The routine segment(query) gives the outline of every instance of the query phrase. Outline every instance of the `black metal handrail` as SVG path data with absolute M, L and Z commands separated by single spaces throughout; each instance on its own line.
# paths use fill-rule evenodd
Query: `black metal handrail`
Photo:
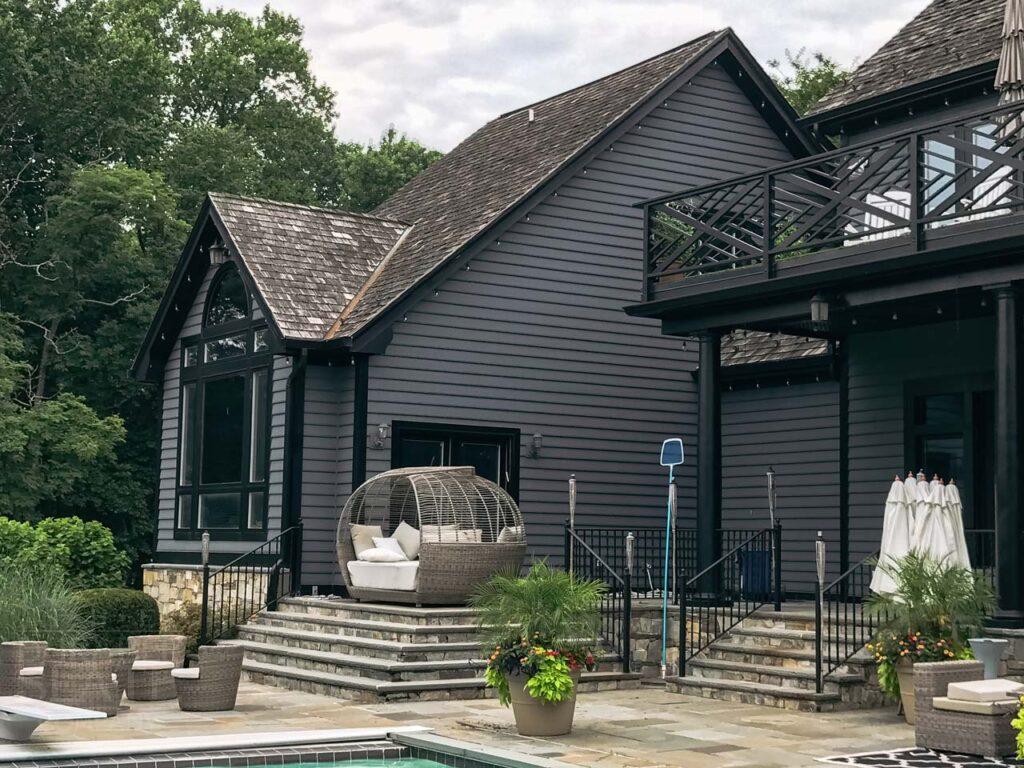
M 601 639 L 619 654 L 624 673 L 631 671 L 631 633 L 633 588 L 632 583 L 632 567 L 627 557 L 625 569 L 620 573 L 613 568 L 573 530 L 566 526 L 566 544 L 573 557 L 566 559 L 566 568 L 572 562 L 572 574 L 579 579 L 591 581 L 602 581 L 606 586 L 607 590 L 602 600 L 600 611 Z M 633 547 L 631 542 L 627 544 L 630 534 L 626 533 L 620 542 L 624 552 Z
M 916 250 L 922 250 L 926 231 L 1021 210 L 1024 201 L 1024 121 L 1020 107 L 1005 106 L 829 152 L 643 203 L 646 216 L 646 290 L 649 299 L 657 288 L 686 279 L 742 268 L 761 267 L 769 278 L 774 277 L 777 262 L 832 249 L 859 245 L 878 246 L 877 241 L 903 237 Z
M 610 526 L 578 525 L 573 529 L 578 537 L 586 543 L 614 570 L 620 573 L 626 569 L 626 554 L 622 544 L 627 533 L 634 533 L 634 551 L 635 577 L 633 581 L 633 596 L 640 599 L 660 598 L 662 594 L 666 529 L 662 526 Z M 671 555 L 669 588 L 671 601 L 676 602 L 679 582 L 692 577 L 697 572 L 697 532 L 695 528 L 681 527 L 675 529 Z M 719 529 L 720 551 L 729 551 L 738 545 L 756 529 Z M 565 537 L 564 562 L 569 563 L 569 536 Z
M 782 590 L 781 568 L 782 556 L 782 524 L 777 521 L 774 527 L 754 532 L 711 564 L 683 582 L 679 591 L 679 676 L 685 676 L 687 662 L 706 649 L 719 638 L 763 606 L 773 602 L 776 610 L 781 610 Z
M 282 597 L 298 593 L 301 586 L 301 556 L 303 527 L 300 522 L 224 565 L 211 570 L 208 560 L 209 533 L 203 535 L 204 553 L 200 635 L 200 643 L 209 643 L 233 634 L 236 628 L 264 609 L 274 607 Z

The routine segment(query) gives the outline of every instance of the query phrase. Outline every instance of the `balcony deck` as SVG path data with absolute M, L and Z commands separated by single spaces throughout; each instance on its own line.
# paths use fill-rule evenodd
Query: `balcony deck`
M 644 303 L 631 309 L 636 314 L 662 316 L 672 308 L 705 306 L 747 297 L 831 289 L 926 265 L 940 269 L 942 264 L 1003 254 L 1024 242 L 1024 105 L 985 110 L 964 118 L 898 134 L 643 203 L 646 225 Z

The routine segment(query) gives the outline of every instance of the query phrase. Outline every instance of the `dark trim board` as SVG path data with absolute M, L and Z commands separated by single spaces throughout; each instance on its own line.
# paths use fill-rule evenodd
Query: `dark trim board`
M 351 488 L 353 492 L 366 481 L 367 471 L 368 409 L 369 381 L 369 355 L 360 353 L 355 355 L 354 397 L 353 410 L 352 439 L 352 470 Z
M 289 374 L 286 387 L 285 442 L 285 467 L 283 489 L 282 520 L 281 529 L 285 530 L 301 521 L 302 481 L 305 397 L 305 376 L 308 363 L 308 353 L 304 352 L 293 358 L 292 370 Z

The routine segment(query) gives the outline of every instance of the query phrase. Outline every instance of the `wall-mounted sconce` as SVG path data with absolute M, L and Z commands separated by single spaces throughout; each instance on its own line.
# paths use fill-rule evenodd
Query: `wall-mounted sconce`
M 816 294 L 811 300 L 810 305 L 810 310 L 812 327 L 816 330 L 825 330 L 829 327 L 830 319 L 830 306 L 828 300 L 820 294 Z
M 373 434 L 372 448 L 377 449 L 382 449 L 386 447 L 387 441 L 390 434 L 390 426 L 384 423 L 380 423 Z
M 210 263 L 213 265 L 219 265 L 225 263 L 227 260 L 227 249 L 221 242 L 216 242 L 209 247 L 209 253 Z
M 536 433 L 532 435 L 529 454 L 530 458 L 538 458 L 543 444 L 543 435 Z

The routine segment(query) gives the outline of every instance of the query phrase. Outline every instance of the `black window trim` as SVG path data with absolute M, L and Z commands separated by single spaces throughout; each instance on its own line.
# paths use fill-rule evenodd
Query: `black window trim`
M 448 423 L 405 421 L 394 421 L 391 425 L 391 464 L 393 468 L 398 466 L 401 440 L 412 435 L 421 434 L 440 438 L 446 442 L 446 449 L 450 451 L 451 441 L 454 437 L 473 436 L 496 438 L 504 441 L 508 444 L 506 469 L 509 478 L 506 490 L 514 500 L 519 501 L 521 429 L 515 428 L 456 424 Z
M 233 263 L 229 262 L 221 266 L 211 282 L 203 312 L 203 325 L 199 333 L 181 338 L 178 428 L 176 444 L 173 519 L 174 539 L 179 540 L 199 540 L 204 530 L 221 540 L 263 541 L 268 537 L 271 452 L 270 448 L 274 376 L 272 352 L 270 348 L 257 353 L 253 351 L 255 333 L 269 327 L 264 318 L 253 318 L 251 293 L 243 280 L 249 314 L 246 318 L 208 327 L 206 321 L 214 289 L 232 270 L 242 276 Z M 241 481 L 227 484 L 201 484 L 204 389 L 205 382 L 240 375 L 244 377 L 244 398 L 246 414 L 243 421 L 243 437 L 246 447 Z M 199 498 L 201 494 L 236 490 L 242 495 L 238 529 L 206 529 L 199 527 Z M 263 481 L 251 481 L 253 376 L 259 369 L 266 372 L 266 409 L 264 437 L 267 446 Z M 191 485 L 183 485 L 181 481 L 182 439 L 185 415 L 183 390 L 190 384 L 195 386 L 190 437 L 193 442 Z M 245 333 L 245 354 L 205 363 L 204 346 L 208 341 Z M 248 527 L 249 497 L 252 492 L 263 492 L 262 527 L 254 530 Z M 187 528 L 180 528 L 179 506 L 182 495 L 191 497 L 191 525 Z M 198 351 L 197 363 L 185 367 L 185 348 L 195 346 Z

